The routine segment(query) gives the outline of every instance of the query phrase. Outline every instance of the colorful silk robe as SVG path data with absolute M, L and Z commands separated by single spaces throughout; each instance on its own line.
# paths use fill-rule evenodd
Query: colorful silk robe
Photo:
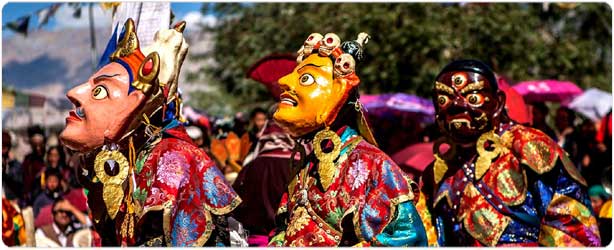
M 217 221 L 226 219 L 222 216 L 227 214 L 240 204 L 240 199 L 231 186 L 227 184 L 223 176 L 214 163 L 205 152 L 195 146 L 187 135 L 183 126 L 175 125 L 164 130 L 161 137 L 148 144 L 137 154 L 134 172 L 134 180 L 135 186 L 132 193 L 134 204 L 132 208 L 123 203 L 114 221 L 114 231 L 121 245 L 137 245 L 202 246 L 206 243 L 211 244 L 210 239 L 218 227 Z M 121 230 L 131 230 L 124 227 L 134 227 L 134 233 L 129 237 L 121 237 Z M 133 209 L 135 213 L 133 218 L 126 217 L 126 212 Z M 133 226 L 129 223 L 125 224 L 125 220 L 133 220 Z M 212 244 L 219 245 L 219 241 Z M 163 234 L 160 238 L 159 232 Z
M 20 246 L 25 245 L 26 241 L 26 237 L 25 224 L 23 217 L 13 206 L 6 197 L 2 197 L 2 237 L 3 243 L 7 246 Z
M 273 246 L 306 246 L 375 245 L 403 246 L 410 245 L 426 245 L 426 237 L 422 223 L 413 203 L 414 196 L 409 177 L 404 173 L 379 149 L 363 140 L 353 129 L 346 127 L 339 130 L 342 146 L 340 155 L 336 162 L 333 179 L 327 190 L 321 185 L 315 158 L 313 154 L 308 158 L 310 162 L 299 173 L 289 185 L 288 192 L 284 194 L 278 213 L 278 220 L 282 225 L 278 225 L 278 233 L 269 244 Z
M 433 223 L 437 230 L 439 245 L 446 246 L 598 246 L 600 242 L 596 219 L 592 212 L 586 191 L 586 184 L 565 153 L 557 144 L 541 131 L 519 125 L 509 126 L 499 133 L 503 149 L 484 173 L 476 172 L 474 163 L 467 164 L 466 168 L 451 166 L 440 181 L 436 183 L 433 166 L 427 168 L 422 178 L 424 192 L 429 195 L 427 203 L 432 212 Z M 471 173 L 475 173 L 475 180 L 471 179 Z

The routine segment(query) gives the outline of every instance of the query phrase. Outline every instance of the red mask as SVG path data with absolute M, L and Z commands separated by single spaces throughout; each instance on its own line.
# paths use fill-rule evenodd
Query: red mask
M 505 97 L 503 93 L 490 83 L 489 79 L 478 73 L 467 71 L 450 71 L 440 74 L 435 83 L 433 101 L 436 108 L 436 120 L 441 130 L 449 136 L 453 142 L 462 144 L 473 143 L 478 139 L 481 134 L 491 130 L 498 125 L 499 117 L 503 109 L 505 101 Z

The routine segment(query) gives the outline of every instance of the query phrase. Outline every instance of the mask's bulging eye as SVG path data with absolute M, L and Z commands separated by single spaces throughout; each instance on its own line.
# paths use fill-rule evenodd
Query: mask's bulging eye
M 97 100 L 103 99 L 107 97 L 108 96 L 107 89 L 104 87 L 100 85 L 97 85 L 92 91 L 92 97 Z
M 304 86 L 308 86 L 314 83 L 315 81 L 314 77 L 310 74 L 306 73 L 302 75 L 299 80 L 300 84 Z
M 444 107 L 448 105 L 450 102 L 451 101 L 449 97 L 444 95 L 439 95 L 437 99 L 437 102 L 440 107 Z
M 467 75 L 464 73 L 457 73 L 452 76 L 452 85 L 458 89 L 464 87 L 467 83 Z
M 476 106 L 480 106 L 484 103 L 485 99 L 481 94 L 475 93 L 473 94 L 471 94 L 467 95 L 466 99 L 470 105 Z

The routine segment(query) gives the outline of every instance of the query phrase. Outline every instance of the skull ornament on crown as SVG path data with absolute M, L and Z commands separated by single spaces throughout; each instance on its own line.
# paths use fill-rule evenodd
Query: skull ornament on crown
M 297 52 L 297 60 L 298 66 L 289 74 L 283 77 L 279 81 L 282 92 L 280 96 L 280 105 L 273 118 L 293 136 L 299 137 L 322 128 L 330 126 L 335 120 L 343 105 L 347 103 L 349 95 L 359 85 L 360 80 L 355 71 L 356 63 L 363 59 L 364 48 L 370 37 L 367 33 L 360 33 L 356 40 L 342 42 L 338 35 L 331 33 L 323 35 L 319 33 L 311 33 Z M 356 102 L 357 109 L 361 106 Z

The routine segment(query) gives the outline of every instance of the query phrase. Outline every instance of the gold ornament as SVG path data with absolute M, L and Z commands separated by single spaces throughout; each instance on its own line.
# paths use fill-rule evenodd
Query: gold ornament
M 144 94 L 149 96 L 153 91 L 155 86 L 155 82 L 158 76 L 160 65 L 160 58 L 157 52 L 152 52 L 145 58 L 139 68 L 137 80 L 130 84 L 136 89 L 141 90 Z M 151 62 L 151 68 L 145 73 L 145 67 L 148 62 Z
M 434 177 L 435 183 L 439 183 L 445 174 L 448 168 L 448 167 L 444 160 L 439 157 L 438 154 L 434 154 L 435 160 L 436 158 L 433 169 L 434 173 Z
M 439 183 L 443 178 L 448 169 L 447 165 L 446 160 L 451 160 L 456 153 L 456 148 L 452 141 L 446 138 L 442 138 L 434 142 L 433 148 L 434 156 L 435 160 L 433 168 L 434 174 L 434 179 L 435 183 Z M 447 154 L 441 154 L 440 149 L 441 145 L 445 143 L 448 144 L 450 147 L 446 153 Z
M 334 132 L 327 128 L 318 132 L 314 137 L 313 146 L 315 154 L 319 161 L 318 170 L 321 182 L 325 190 L 331 185 L 334 175 L 335 171 L 334 160 L 339 156 L 341 149 L 341 140 L 339 136 Z M 325 140 L 329 140 L 333 143 L 333 148 L 331 152 L 327 153 L 323 153 L 321 143 Z
M 505 149 L 501 142 L 501 138 L 493 131 L 482 134 L 479 138 L 476 144 L 476 149 L 479 155 L 476 161 L 475 176 L 476 180 L 479 180 L 488 169 L 492 163 L 493 159 L 499 156 Z M 487 150 L 485 146 L 486 142 L 490 141 L 491 143 L 492 151 Z
M 103 185 L 103 197 L 109 216 L 114 219 L 118 211 L 124 196 L 124 191 L 122 186 L 128 175 L 129 170 L 128 161 L 125 156 L 116 150 L 109 150 L 105 147 L 102 151 L 98 153 L 95 159 L 95 163 L 94 168 L 96 176 Z M 107 164 L 113 168 L 118 166 L 119 170 L 118 175 L 112 176 L 108 175 L 105 170 L 105 164 Z
M 122 40 L 118 42 L 117 48 L 110 57 L 112 61 L 113 60 L 132 54 L 135 50 L 139 48 L 139 42 L 137 37 L 135 25 L 132 19 L 128 19 L 124 25 L 124 30 L 125 34 Z

